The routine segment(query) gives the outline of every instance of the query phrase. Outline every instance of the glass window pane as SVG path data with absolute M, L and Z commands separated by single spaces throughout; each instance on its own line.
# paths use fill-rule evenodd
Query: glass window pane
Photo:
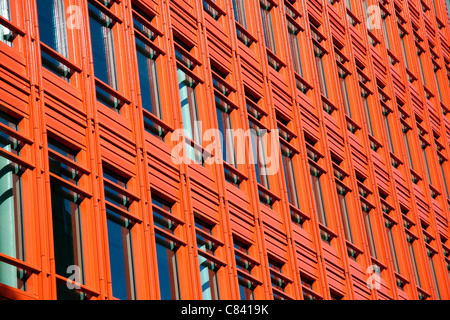
M 323 199 L 322 189 L 320 179 L 320 177 L 313 174 L 311 174 L 311 177 L 313 193 L 314 200 L 319 222 L 325 226 L 327 226 L 327 221 L 324 204 Z
M 247 28 L 247 24 L 245 12 L 245 5 L 244 1 L 246 0 L 233 0 L 233 7 L 235 20 L 241 24 L 244 28 Z
M 116 90 L 117 88 L 116 67 L 115 62 L 114 46 L 113 25 L 114 25 L 113 21 L 93 5 L 89 2 L 89 9 L 90 27 L 92 48 L 94 67 L 95 77 L 96 77 Z
M 296 179 L 293 165 L 292 158 L 287 156 L 283 154 L 283 164 L 285 176 L 286 185 L 289 203 L 296 207 L 297 208 L 299 208 L 298 194 L 297 193 Z
M 79 205 L 81 201 L 78 195 L 66 188 L 56 183 L 51 183 L 51 189 L 53 228 L 53 233 L 55 257 L 55 263 L 56 273 L 64 277 L 68 277 L 68 267 L 72 266 L 76 266 L 83 270 L 83 260 L 82 237 L 80 218 L 80 209 Z
M 11 257 L 24 261 L 23 225 L 22 216 L 21 174 L 18 166 L 6 159 L 0 156 L 0 196 L 2 200 L 0 203 L 0 252 Z M 7 263 L 0 262 L 0 283 L 24 290 L 24 283 L 21 279 L 24 275 L 23 271 Z M 5 149 L 9 151 L 11 147 L 7 146 Z
M 261 16 L 263 25 L 263 29 L 265 42 L 266 47 L 270 50 L 275 54 L 276 54 L 276 50 L 275 39 L 272 20 L 271 12 L 272 8 L 270 4 L 267 0 L 260 0 L 261 10 Z
M 201 280 L 201 287 L 203 300 L 220 300 L 219 296 L 217 274 L 218 269 L 216 265 L 201 255 L 199 255 L 200 276 Z
M 178 276 L 178 266 L 177 261 L 176 248 L 173 242 L 167 240 L 157 234 L 156 237 L 156 243 L 159 281 L 161 298 L 163 300 L 176 300 L 180 299 Z
M 134 278 L 131 235 L 131 225 L 130 221 L 107 209 L 107 218 L 108 238 L 110 262 L 112 287 L 113 291 L 113 296 L 122 300 L 130 300 L 135 299 Z
M 13 42 L 13 35 L 12 31 L 5 27 L 1 25 L 0 26 L 0 41 L 12 47 L 13 45 L 12 40 Z M 10 6 L 9 0 L 0 0 L 0 15 L 5 18 L 11 21 L 11 17 Z
M 363 219 L 366 232 L 368 238 L 368 242 L 370 253 L 373 257 L 377 258 L 377 254 L 375 244 L 373 233 L 371 218 L 368 212 L 363 212 Z
M 143 108 L 159 118 L 161 118 L 161 111 L 159 90 L 157 69 L 155 52 L 147 45 L 136 36 L 136 45 L 137 57 L 139 72 L 139 79 L 141 99 Z
M 241 300 L 254 300 L 254 285 L 251 281 L 244 278 L 240 275 L 238 274 L 239 289 L 240 297 Z
M 66 24 L 64 0 L 39 0 L 37 3 L 39 30 L 40 40 L 47 45 L 68 59 L 67 35 L 66 30 Z

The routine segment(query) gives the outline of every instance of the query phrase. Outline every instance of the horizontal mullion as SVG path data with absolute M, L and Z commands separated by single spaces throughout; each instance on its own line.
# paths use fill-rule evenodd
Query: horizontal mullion
M 244 259 L 249 261 L 255 265 L 258 266 L 260 265 L 260 263 L 259 261 L 248 254 L 243 252 L 236 249 L 234 250 L 236 255 L 242 257 Z
M 99 0 L 90 0 L 89 3 L 91 3 L 98 9 L 103 13 L 116 22 L 121 23 L 123 22 L 123 20 L 109 9 L 110 8 L 105 7 Z M 113 1 L 116 2 L 118 1 Z
M 32 145 L 34 141 L 30 138 L 22 134 L 10 127 L 2 123 L 0 123 L 0 131 L 5 133 L 11 136 L 16 139 L 21 141 L 27 144 Z
M 197 248 L 198 254 L 200 256 L 202 256 L 208 260 L 210 260 L 216 264 L 223 267 L 227 265 L 227 263 L 223 260 L 209 253 L 204 250 Z
M 50 56 L 63 64 L 67 67 L 73 72 L 77 72 L 78 73 L 82 72 L 82 69 L 77 66 L 68 59 L 43 42 L 41 42 L 40 45 L 41 46 L 41 50 L 45 52 L 50 55 Z
M 223 161 L 223 166 L 225 167 L 234 174 L 238 176 L 243 180 L 248 180 L 248 176 L 243 173 L 238 169 L 232 165 L 228 163 L 225 161 Z
M 64 277 L 60 275 L 56 274 L 55 273 L 55 278 L 56 276 L 58 282 L 66 284 L 69 280 L 75 287 L 74 286 L 74 290 L 79 291 L 80 291 L 89 295 L 90 296 L 98 297 L 100 294 L 99 292 L 94 289 L 90 287 L 72 280 Z M 77 289 L 78 286 L 81 289 Z
M 236 88 L 229 83 L 225 80 L 219 75 L 215 72 L 216 71 L 211 70 L 212 75 L 224 86 L 228 89 L 233 92 L 236 92 Z
M 12 265 L 16 267 L 33 273 L 34 274 L 38 274 L 42 271 L 37 267 L 35 267 L 30 264 L 26 262 L 9 256 L 5 254 L 0 252 L 0 261 Z
M 259 279 L 254 276 L 250 274 L 245 272 L 242 270 L 238 268 L 236 268 L 237 273 L 239 273 L 242 277 L 247 279 L 248 280 L 249 280 L 258 286 L 263 284 L 263 282 L 259 280 Z
M 176 223 L 180 225 L 184 225 L 185 223 L 186 222 L 182 219 L 169 212 L 168 211 L 161 208 L 156 205 L 153 204 L 152 206 L 152 210 L 157 212 L 167 218 L 167 219 L 175 221 Z
M 202 62 L 195 57 L 192 53 L 188 51 L 180 45 L 178 43 L 174 42 L 175 49 L 179 51 L 184 55 L 192 62 L 197 66 L 201 66 L 202 64 Z
M 159 48 L 156 44 L 144 35 L 138 31 L 135 30 L 135 36 L 138 38 L 148 46 L 152 48 L 151 49 L 155 50 L 158 54 L 165 55 L 166 53 L 163 49 Z
M 291 151 L 296 154 L 300 154 L 300 150 L 294 146 L 289 142 L 283 139 L 280 139 L 280 143 L 282 144 Z
M 196 227 L 195 229 L 196 233 L 198 233 L 203 237 L 211 241 L 220 246 L 224 246 L 224 242 L 202 230 Z
M 133 10 L 133 17 L 135 18 L 148 28 L 152 32 L 156 34 L 158 36 L 163 36 L 161 35 L 165 34 L 156 27 L 149 21 L 145 18 L 138 12 Z
M 210 157 L 214 157 L 214 154 L 213 154 L 205 149 L 204 147 L 192 139 L 186 136 L 184 136 L 185 142 L 186 143 L 196 150 L 196 149 L 201 151 L 203 155 L 209 158 Z
M 95 84 L 108 93 L 112 95 L 119 100 L 124 103 L 129 104 L 131 103 L 131 100 L 130 100 L 123 95 L 121 93 L 114 89 L 112 87 L 101 80 L 97 78 L 95 78 Z
M 59 161 L 64 163 L 69 166 L 73 169 L 87 175 L 90 174 L 90 170 L 89 170 L 75 162 L 65 157 L 60 154 L 49 148 L 48 151 L 49 155 Z
M 3 157 L 15 163 L 28 169 L 34 169 L 35 167 L 34 165 L 9 151 L 6 150 L 2 148 L 0 148 L 0 157 Z
M 281 198 L 273 192 L 267 188 L 262 185 L 258 183 L 257 184 L 258 190 L 268 195 L 273 198 L 274 201 L 278 201 L 282 199 Z
M 219 13 L 219 15 L 223 16 L 226 15 L 226 11 L 225 11 L 216 3 L 212 0 L 205 0 L 208 4 L 209 5 L 215 10 Z
M 116 212 L 118 214 L 123 216 L 128 219 L 138 223 L 142 223 L 143 221 L 141 218 L 133 214 L 128 211 L 121 208 L 116 205 L 111 203 L 107 200 L 105 202 L 106 207 L 107 207 L 111 210 Z
M 48 174 L 50 175 L 50 179 L 72 191 L 83 197 L 88 198 L 92 198 L 92 194 L 89 192 L 83 190 L 83 189 L 76 185 L 62 178 L 51 172 Z
M 140 199 L 138 196 L 126 189 L 111 181 L 107 179 L 104 179 L 104 184 L 108 186 L 116 191 L 120 193 L 128 198 L 132 199 L 134 201 L 139 201 Z
M 181 63 L 182 62 L 177 61 L 177 67 L 181 69 L 186 74 L 196 82 L 202 84 L 204 83 L 204 81 L 201 77 L 197 76 L 194 72 Z
M 246 28 L 236 21 L 235 20 L 235 25 L 237 30 L 238 30 L 242 33 L 247 37 L 248 37 L 252 44 L 253 43 L 257 43 L 258 41 L 258 39 L 251 34 Z
M 20 28 L 14 25 L 12 22 L 0 15 L 0 25 L 2 25 L 8 29 L 20 35 L 21 36 L 25 36 L 26 33 Z
M 273 291 L 275 291 L 277 295 L 281 295 L 282 296 L 286 299 L 291 300 L 295 299 L 289 295 L 281 290 L 277 288 L 272 286 L 273 287 L 271 287 Z
M 220 99 L 224 100 L 232 109 L 237 109 L 239 108 L 237 104 L 236 104 L 232 101 L 226 96 L 218 90 L 219 89 L 214 88 L 214 92 L 220 97 Z
M 170 132 L 174 132 L 174 128 L 169 125 L 162 120 L 144 108 L 143 107 L 143 112 L 145 117 L 149 118 L 159 126 Z
M 178 245 L 185 246 L 187 245 L 187 242 L 166 231 L 162 229 L 157 226 L 154 226 L 154 230 L 156 234 L 157 232 L 159 235 L 169 239 L 174 242 L 178 244 Z

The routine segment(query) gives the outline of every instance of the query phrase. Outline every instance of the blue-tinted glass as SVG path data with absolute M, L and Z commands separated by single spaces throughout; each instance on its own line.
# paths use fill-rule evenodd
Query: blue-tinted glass
M 157 69 L 155 58 L 155 52 L 137 37 L 136 39 L 136 44 L 137 56 L 139 71 L 139 79 L 141 96 L 143 108 L 158 117 L 161 117 L 158 82 Z
M 99 79 L 117 90 L 116 70 L 115 66 L 113 32 L 112 34 L 113 21 L 104 14 L 93 5 L 89 2 L 90 27 L 95 76 Z
M 180 298 L 179 295 L 178 274 L 177 265 L 176 249 L 173 243 L 168 241 L 160 236 L 156 234 L 156 246 L 157 252 L 158 270 L 160 290 L 162 300 L 176 300 Z
M 67 58 L 67 42 L 66 33 L 64 0 L 39 0 L 37 3 L 39 27 L 40 40 L 53 49 Z
M 50 138 L 48 138 L 48 147 L 52 150 L 70 159 L 75 162 L 76 162 L 76 154 L 77 152 L 54 139 Z
M 254 300 L 254 296 L 253 289 L 254 291 L 254 286 L 252 282 L 244 278 L 240 275 L 238 275 L 239 289 L 240 295 L 240 299 L 243 300 Z
M 131 227 L 128 220 L 121 217 L 110 210 L 107 210 L 108 221 L 107 219 L 108 238 L 110 262 L 112 287 L 113 289 L 113 296 L 123 300 L 129 300 L 134 299 L 134 282 L 133 265 L 131 247 Z
M 53 231 L 55 258 L 55 263 L 56 273 L 62 276 L 68 277 L 70 275 L 67 272 L 68 267 L 73 265 L 77 266 L 82 270 L 83 266 L 82 251 L 81 228 L 80 224 L 79 207 L 80 200 L 78 196 L 66 188 L 58 184 L 52 183 L 51 188 Z

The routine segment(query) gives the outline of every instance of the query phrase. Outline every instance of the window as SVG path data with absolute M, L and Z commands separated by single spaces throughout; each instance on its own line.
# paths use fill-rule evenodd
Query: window
M 343 69 L 339 68 L 338 67 L 339 82 L 341 90 L 341 94 L 344 105 L 344 110 L 347 116 L 352 117 L 351 109 L 350 107 L 350 103 L 347 86 L 347 78 L 348 74 Z
M 284 300 L 286 299 L 284 294 L 287 286 L 288 282 L 286 278 L 283 274 L 284 263 L 279 262 L 269 258 L 268 262 L 269 262 L 270 273 L 273 296 L 273 300 Z
M 370 213 L 368 212 L 363 211 L 363 219 L 366 232 L 368 238 L 368 242 L 370 253 L 373 257 L 377 258 L 377 254 L 376 250 L 374 237 L 372 229 L 372 223 L 370 215 Z
M 410 256 L 412 264 L 413 264 L 413 268 L 415 279 L 417 283 L 418 286 L 421 287 L 421 282 L 417 264 L 416 256 L 415 254 L 414 247 L 413 243 L 415 239 L 411 237 L 411 236 L 407 234 L 407 243 Z
M 350 221 L 347 203 L 346 195 L 348 190 L 343 182 L 345 176 L 342 173 L 341 169 L 339 165 L 340 161 L 336 159 L 333 159 L 334 167 L 334 174 L 336 185 L 336 189 L 338 197 L 340 212 L 343 224 L 345 239 L 351 243 L 353 243 L 353 238 Z
M 295 207 L 299 209 L 299 203 L 297 191 L 296 179 L 293 162 L 293 157 L 294 153 L 282 144 L 280 146 L 282 154 L 283 166 L 286 186 L 288 198 L 289 203 Z
M 408 130 L 409 130 L 403 123 L 402 125 L 402 129 L 405 146 L 407 157 L 410 168 L 414 170 L 414 163 L 412 157 L 410 145 L 408 135 Z
M 24 260 L 23 223 L 22 200 L 22 182 L 21 178 L 23 171 L 20 166 L 4 156 L 0 156 L 0 195 L 2 200 L 0 203 L 0 253 L 19 260 Z M 26 290 L 25 282 L 26 278 L 23 270 L 6 262 L 0 261 L 0 283 L 22 290 Z M 19 155 L 20 150 L 22 143 L 8 134 L 1 130 L 0 135 L 0 147 L 10 152 L 15 155 Z M 10 128 L 17 132 L 19 121 L 5 113 L 0 111 L 0 123 Z
M 328 225 L 327 220 L 323 196 L 321 181 L 320 176 L 321 176 L 321 172 L 311 165 L 310 166 L 310 174 L 312 186 L 313 194 L 314 201 L 317 214 L 318 220 L 322 225 L 326 226 Z
M 214 20 L 218 21 L 221 16 L 225 14 L 225 10 L 224 12 L 221 7 L 218 5 L 217 0 L 203 0 L 203 7 L 206 13 L 207 12 Z
M 300 274 L 302 289 L 304 300 L 316 300 L 316 297 L 314 293 L 314 286 L 315 280 L 308 278 L 301 274 Z
M 430 170 L 427 154 L 426 149 L 427 149 L 427 145 L 421 140 L 420 142 L 421 144 L 422 154 L 424 161 L 426 171 L 425 169 L 425 171 L 429 184 L 433 185 L 432 176 Z
M 40 39 L 41 43 L 43 43 L 41 52 L 42 58 L 42 65 L 46 68 L 67 81 L 70 81 L 70 78 L 72 70 L 59 59 L 55 59 L 48 48 L 52 49 L 64 58 L 69 59 L 68 43 L 67 28 L 66 30 L 65 1 L 63 0 L 51 0 L 47 1 L 37 1 Z
M 426 85 L 426 79 L 424 74 L 423 65 L 422 57 L 423 51 L 421 49 L 417 48 L 417 52 L 419 67 L 420 72 L 423 84 L 424 85 Z
M 450 17 L 450 0 L 446 0 L 446 4 L 448 15 L 449 19 Z
M 218 128 L 220 131 L 223 138 L 223 143 L 221 144 L 222 156 L 222 160 L 235 167 L 237 166 L 235 152 L 233 131 L 231 119 L 232 108 L 227 102 L 226 98 L 229 94 L 225 87 L 224 94 L 222 94 L 226 97 L 221 96 L 221 93 L 215 93 L 216 111 L 217 118 L 218 124 Z M 213 87 L 220 86 L 220 81 L 217 76 L 213 76 L 213 84 L 218 84 Z
M 233 238 L 234 249 L 235 255 L 238 279 L 240 298 L 242 300 L 255 300 L 254 291 L 256 286 L 260 284 L 255 282 L 255 279 L 251 276 L 252 270 L 255 266 L 255 261 L 250 255 L 249 251 L 251 246 L 238 240 L 235 238 Z
M 136 298 L 135 292 L 134 271 L 134 265 L 132 245 L 132 236 L 131 232 L 134 222 L 123 216 L 122 210 L 128 211 L 132 201 L 128 196 L 126 191 L 128 178 L 123 177 L 112 169 L 104 165 L 103 170 L 104 188 L 106 204 L 107 224 L 108 240 L 110 264 L 111 278 L 113 293 L 113 297 L 125 300 L 131 300 Z
M 405 33 L 400 29 L 399 28 L 399 33 L 401 46 L 403 58 L 405 63 L 407 69 L 408 68 L 409 70 L 409 64 L 408 57 L 406 49 L 405 42 L 406 33 Z
M 317 72 L 319 83 L 321 93 L 327 98 L 328 98 L 328 92 L 327 88 L 325 71 L 323 61 L 324 52 L 321 48 L 316 45 L 314 45 L 314 49 L 315 61 Z
M 434 72 L 436 83 L 439 99 L 442 103 L 442 94 L 439 82 L 438 71 L 439 70 L 434 64 Z
M 197 104 L 196 92 L 195 88 L 197 84 L 190 72 L 195 68 L 196 62 L 191 58 L 190 54 L 191 48 L 179 39 L 175 37 L 175 51 L 177 62 L 177 71 L 178 83 L 181 106 L 185 138 L 186 137 L 192 142 L 201 145 L 201 135 L 199 123 L 199 118 Z M 191 160 L 200 160 L 201 156 L 194 149 L 192 144 L 187 144 L 188 155 Z
M 178 270 L 177 251 L 180 245 L 163 235 L 165 234 L 158 230 L 163 230 L 172 234 L 177 226 L 177 222 L 169 218 L 172 216 L 172 208 L 173 204 L 152 193 L 153 215 L 153 219 L 155 227 L 156 253 L 157 253 L 158 271 L 160 292 L 161 300 L 180 300 L 180 294 Z
M 118 90 L 118 86 L 116 68 L 116 62 L 114 40 L 114 31 L 115 21 L 89 1 L 89 15 L 91 39 L 95 77 L 114 90 Z M 99 84 L 97 80 L 96 92 L 98 101 L 104 104 L 117 112 L 120 112 L 120 101 L 105 90 L 104 86 Z M 105 11 L 110 10 L 105 6 Z
M 392 135 L 389 120 L 389 111 L 385 108 L 383 108 L 382 114 L 386 132 L 386 134 L 388 141 L 389 151 L 395 154 L 395 152 Z
M 400 273 L 400 270 L 397 256 L 397 252 L 396 250 L 394 237 L 392 227 L 393 229 L 393 226 L 392 222 L 386 219 L 385 220 L 385 228 L 387 235 L 389 246 L 390 253 L 393 263 L 395 272 Z
M 162 119 L 160 95 L 158 76 L 157 59 L 159 55 L 159 51 L 153 41 L 160 35 L 154 31 L 155 27 L 151 23 L 153 18 L 136 6 L 133 6 L 133 22 L 135 34 L 135 42 L 137 57 L 138 70 L 141 101 L 144 112 L 144 126 L 146 130 L 155 136 L 163 139 L 166 133 L 163 127 L 158 125 L 158 119 Z
M 449 200 L 450 196 L 448 188 L 447 179 L 445 174 L 444 165 L 444 160 L 438 153 L 439 165 L 441 172 L 445 190 L 446 192 L 447 200 L 448 198 Z
M 374 134 L 372 119 L 371 115 L 368 101 L 368 97 L 364 89 L 361 90 L 361 95 L 363 107 L 364 115 L 366 119 L 367 129 L 370 135 L 373 136 Z
M 387 15 L 384 11 L 381 13 L 382 17 L 382 24 L 383 34 L 386 46 L 389 51 L 392 51 L 390 42 L 388 28 L 386 19 L 387 17 Z
M 245 0 L 232 0 L 232 2 L 234 13 L 234 17 L 237 22 L 245 28 L 247 28 L 246 14 L 245 9 Z
M 291 217 L 292 221 L 301 225 L 303 224 L 302 219 L 298 213 L 300 208 L 300 204 L 298 196 L 297 182 L 294 165 L 294 157 L 297 152 L 295 148 L 291 143 L 296 136 L 289 128 L 289 124 L 291 120 L 277 115 L 277 126 L 279 131 L 280 141 L 280 148 L 282 157 L 282 161 L 284 173 L 285 183 L 288 199 L 290 206 Z
M 51 190 L 52 212 L 53 234 L 56 273 L 61 276 L 66 277 L 70 266 L 77 266 L 81 272 L 81 282 L 84 283 L 83 266 L 83 249 L 80 205 L 84 198 L 77 190 L 78 183 L 81 177 L 81 173 L 72 166 L 70 162 L 77 163 L 77 151 L 52 138 L 48 137 L 49 157 L 49 164 L 51 175 L 51 182 L 50 186 Z M 58 299 L 81 299 L 83 295 L 74 293 L 66 287 L 61 285 L 57 291 Z M 65 185 L 60 182 L 58 178 L 61 178 L 69 182 L 69 185 Z M 67 186 L 73 186 L 71 189 Z
M 357 175 L 359 183 L 358 184 L 358 190 L 359 192 L 362 211 L 364 227 L 366 232 L 369 249 L 372 256 L 377 259 L 377 253 L 376 249 L 374 236 L 373 231 L 373 222 L 370 215 L 371 207 L 368 206 L 364 200 L 368 197 L 369 190 L 367 188 L 364 184 L 365 179 Z
M 217 271 L 218 272 L 220 265 L 211 257 L 215 255 L 215 252 L 219 244 L 215 240 L 213 236 L 213 230 L 214 226 L 205 222 L 198 217 L 195 218 L 196 236 L 198 253 L 201 288 L 203 300 L 220 300 Z
M 270 190 L 269 179 L 267 173 L 265 154 L 264 143 L 264 135 L 267 134 L 266 130 L 260 127 L 257 122 L 250 119 L 249 122 L 249 127 L 251 131 L 251 137 L 253 161 L 255 167 L 257 182 L 266 188 Z
M 303 70 L 300 51 L 298 36 L 300 29 L 295 25 L 288 19 L 287 20 L 287 26 L 289 34 L 288 35 L 289 44 L 290 44 L 291 55 L 293 66 L 294 72 L 295 72 L 302 77 L 303 77 Z
M 437 278 L 436 271 L 434 263 L 433 258 L 435 254 L 431 250 L 427 248 L 428 264 L 429 262 L 430 269 L 431 271 L 433 284 L 435 288 L 438 301 L 439 300 L 441 300 L 441 295 L 439 285 Z
M 276 45 L 274 33 L 273 26 L 271 11 L 273 7 L 273 4 L 267 0 L 260 0 L 261 17 L 263 25 L 263 29 L 265 42 L 266 47 L 275 54 L 277 53 L 276 50 Z
M 2 25 L 0 25 L 0 41 L 6 44 L 11 47 L 13 46 L 13 41 L 14 37 L 13 32 L 9 29 Z M 10 0 L 0 0 L 0 15 L 6 19 L 11 20 Z

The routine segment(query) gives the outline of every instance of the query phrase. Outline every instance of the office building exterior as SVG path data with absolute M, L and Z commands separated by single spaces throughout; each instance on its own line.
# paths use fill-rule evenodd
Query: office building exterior
M 61 0 L 0 0 L 0 299 L 178 299 L 357 300 L 450 299 L 450 2 L 446 0 Z

